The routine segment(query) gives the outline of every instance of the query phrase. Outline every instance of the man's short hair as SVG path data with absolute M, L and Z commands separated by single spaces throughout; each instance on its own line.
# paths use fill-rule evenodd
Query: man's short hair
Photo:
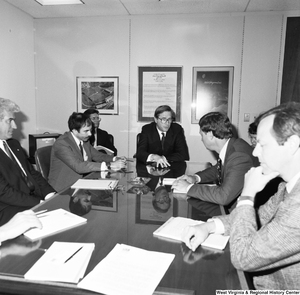
M 296 135 L 300 137 L 300 103 L 294 102 L 289 102 L 280 105 L 269 110 L 262 114 L 260 118 L 259 122 L 265 118 L 271 115 L 275 115 L 273 125 L 271 132 L 275 138 L 279 145 L 283 145 L 291 135 Z
M 170 106 L 166 105 L 162 105 L 158 107 L 157 107 L 154 113 L 154 117 L 157 118 L 158 118 L 158 116 L 162 113 L 168 111 L 166 112 L 171 112 L 171 116 L 173 121 L 175 121 L 176 117 L 175 119 L 175 113 Z
M 96 109 L 94 108 L 90 108 L 88 109 L 83 113 L 88 116 L 89 116 L 93 114 L 98 114 L 99 116 L 99 111 Z
M 4 117 L 4 113 L 5 111 L 8 112 L 15 113 L 20 111 L 20 107 L 15 103 L 12 101 L 8 99 L 2 98 L 0 98 L 0 119 L 1 121 Z
M 70 131 L 74 130 L 74 129 L 78 131 L 83 127 L 86 126 L 92 126 L 92 122 L 90 118 L 86 114 L 73 112 L 68 121 L 68 126 Z
M 232 137 L 233 135 L 233 130 L 232 125 L 229 119 L 225 114 L 218 112 L 212 112 L 205 114 L 199 121 L 199 125 L 202 132 L 206 133 L 211 131 L 213 135 L 217 138 L 222 139 L 227 139 Z
M 257 121 L 255 121 L 251 123 L 248 128 L 248 133 L 251 135 L 256 135 L 257 133 Z

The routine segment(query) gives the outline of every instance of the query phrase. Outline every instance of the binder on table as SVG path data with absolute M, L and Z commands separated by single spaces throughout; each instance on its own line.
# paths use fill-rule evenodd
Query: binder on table
M 111 190 L 115 189 L 118 184 L 119 180 L 115 179 L 79 179 L 70 187 L 73 189 L 90 189 L 107 190 Z

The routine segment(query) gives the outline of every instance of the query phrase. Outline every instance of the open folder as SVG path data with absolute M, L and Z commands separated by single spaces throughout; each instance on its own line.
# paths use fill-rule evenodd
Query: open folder
M 36 240 L 50 235 L 55 234 L 74 227 L 78 226 L 87 222 L 87 219 L 72 213 L 60 208 L 55 210 L 51 211 L 38 215 L 38 217 L 42 224 L 42 229 L 34 228 L 24 233 L 24 235 L 31 240 Z
M 203 223 L 203 221 L 195 220 L 189 218 L 179 217 L 171 217 L 161 226 L 157 230 L 153 232 L 153 235 L 157 237 L 168 239 L 179 242 L 183 242 L 182 238 L 183 232 L 186 226 L 191 226 Z M 227 243 L 230 237 L 218 234 L 210 234 L 207 238 L 201 245 L 202 246 L 222 250 L 225 248 Z
M 73 283 L 77 283 L 84 275 L 91 256 L 93 251 L 95 247 L 95 243 L 83 243 L 61 242 L 54 242 L 41 258 L 33 265 L 25 275 L 25 279 L 31 280 L 46 281 L 56 281 Z

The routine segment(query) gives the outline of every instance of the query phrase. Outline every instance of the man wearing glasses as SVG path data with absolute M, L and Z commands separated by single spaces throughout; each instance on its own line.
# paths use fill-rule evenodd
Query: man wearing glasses
M 136 156 L 138 161 L 145 163 L 150 162 L 154 162 L 157 167 L 162 167 L 162 168 L 170 166 L 170 162 L 177 162 L 189 160 L 189 154 L 183 128 L 178 123 L 174 123 L 175 117 L 174 111 L 167 105 L 162 105 L 157 108 L 154 113 L 154 122 L 153 122 L 142 127 L 142 131 L 139 137 Z

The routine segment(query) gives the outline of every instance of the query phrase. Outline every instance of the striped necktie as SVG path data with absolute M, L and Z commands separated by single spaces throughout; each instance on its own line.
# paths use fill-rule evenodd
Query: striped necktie
M 80 142 L 79 145 L 79 147 L 82 157 L 84 157 L 83 149 L 82 142 Z
M 217 179 L 216 183 L 219 187 L 222 183 L 222 160 L 219 158 L 218 157 L 217 164 Z

